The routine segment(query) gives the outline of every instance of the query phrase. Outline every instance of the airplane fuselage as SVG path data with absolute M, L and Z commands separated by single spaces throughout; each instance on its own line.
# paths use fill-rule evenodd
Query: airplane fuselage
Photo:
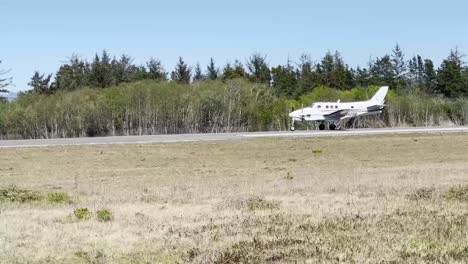
M 385 106 L 384 101 L 389 87 L 381 87 L 373 97 L 369 101 L 349 102 L 341 103 L 340 101 L 334 102 L 317 102 L 308 107 L 303 108 L 290 112 L 289 116 L 292 120 L 291 130 L 294 130 L 294 121 L 314 121 L 322 123 L 319 127 L 320 129 L 324 129 L 323 123 L 325 122 L 329 123 L 332 130 L 336 127 L 335 123 L 341 120 L 349 118 L 382 113 Z

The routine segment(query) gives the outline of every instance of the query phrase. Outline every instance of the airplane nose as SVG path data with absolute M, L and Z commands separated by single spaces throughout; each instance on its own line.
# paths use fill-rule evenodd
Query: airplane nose
M 296 111 L 291 112 L 289 113 L 289 117 L 294 118 L 299 118 L 298 112 Z

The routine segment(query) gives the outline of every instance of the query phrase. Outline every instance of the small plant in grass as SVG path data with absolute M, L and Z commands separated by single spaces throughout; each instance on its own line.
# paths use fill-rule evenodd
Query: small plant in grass
M 461 186 L 456 186 L 451 188 L 446 192 L 444 193 L 443 197 L 448 200 L 457 200 L 461 201 L 468 202 L 468 185 L 459 185 Z
M 318 155 L 322 154 L 322 150 L 320 149 L 316 149 L 312 150 L 312 153 L 316 155 Z
M 406 195 L 406 197 L 410 200 L 416 201 L 421 200 L 427 200 L 432 198 L 435 190 L 434 188 L 428 188 L 424 187 L 416 190 L 412 193 Z
M 280 205 L 279 202 L 272 200 L 268 200 L 262 197 L 252 197 L 245 201 L 247 209 L 251 211 L 260 210 L 268 210 L 279 209 Z
M 74 210 L 74 214 L 77 219 L 82 220 L 87 220 L 91 218 L 91 214 L 88 208 L 78 208 Z
M 107 222 L 112 220 L 113 216 L 112 212 L 108 210 L 105 209 L 97 211 L 97 217 L 98 221 L 103 222 Z
M 294 176 L 289 172 L 287 172 L 287 174 L 285 178 L 288 180 L 293 180 L 294 178 Z
M 39 192 L 30 190 L 19 189 L 15 187 L 10 187 L 6 189 L 0 189 L 0 201 L 18 202 L 22 203 L 41 200 L 43 197 Z
M 71 202 L 71 198 L 69 194 L 68 193 L 60 192 L 53 192 L 47 194 L 47 201 L 53 203 L 69 203 Z

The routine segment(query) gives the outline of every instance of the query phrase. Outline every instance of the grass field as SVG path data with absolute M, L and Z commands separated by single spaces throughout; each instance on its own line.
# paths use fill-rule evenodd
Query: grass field
M 468 133 L 459 134 L 384 136 L 307 139 L 301 138 L 139 145 L 79 146 L 12 149 L 0 149 L 0 263 L 341 263 L 468 263 Z

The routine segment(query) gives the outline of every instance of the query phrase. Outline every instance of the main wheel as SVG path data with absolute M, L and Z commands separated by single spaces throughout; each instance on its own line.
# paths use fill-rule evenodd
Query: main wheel
M 336 125 L 334 124 L 330 124 L 329 127 L 330 130 L 335 130 L 336 129 Z
M 319 125 L 319 130 L 324 130 L 325 129 L 325 125 L 323 123 Z

